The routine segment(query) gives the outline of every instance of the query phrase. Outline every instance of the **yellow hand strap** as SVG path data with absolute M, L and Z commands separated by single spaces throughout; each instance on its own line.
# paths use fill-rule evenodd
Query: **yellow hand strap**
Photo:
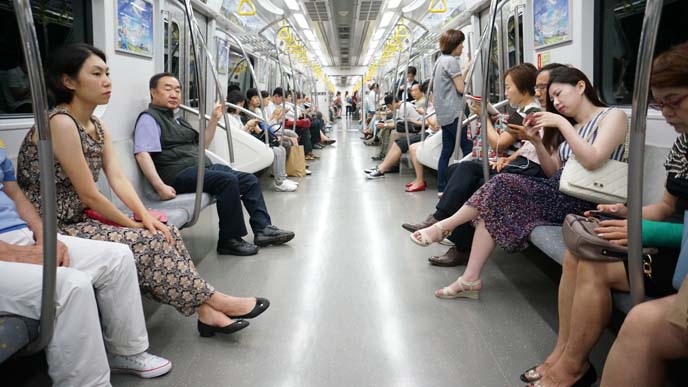
M 238 15 L 243 16 L 252 16 L 256 15 L 256 9 L 252 1 L 253 0 L 240 0 L 238 7 Z M 244 8 L 248 7 L 248 9 Z
M 429 13 L 443 13 L 447 12 L 447 5 L 446 0 L 440 0 L 441 4 L 438 4 L 438 0 L 432 0 L 428 9 Z

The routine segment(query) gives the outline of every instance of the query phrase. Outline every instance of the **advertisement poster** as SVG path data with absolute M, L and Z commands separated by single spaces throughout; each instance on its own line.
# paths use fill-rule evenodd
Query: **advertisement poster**
M 534 46 L 536 49 L 557 44 L 571 40 L 571 12 L 569 0 L 533 0 L 534 22 Z
M 147 0 L 116 0 L 116 50 L 123 52 L 150 57 L 153 57 L 153 42 L 154 38 L 153 23 L 153 5 L 151 1 Z

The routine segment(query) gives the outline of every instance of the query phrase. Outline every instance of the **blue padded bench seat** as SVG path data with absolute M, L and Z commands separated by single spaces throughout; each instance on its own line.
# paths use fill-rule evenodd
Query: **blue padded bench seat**
M 128 139 L 113 141 L 113 144 L 117 158 L 125 175 L 129 180 L 140 197 L 146 207 L 161 211 L 166 213 L 169 225 L 174 225 L 181 228 L 192 219 L 195 197 L 195 193 L 178 194 L 175 199 L 164 201 L 160 201 L 157 194 L 153 188 L 140 170 L 133 153 L 134 146 L 133 139 Z M 101 193 L 110 199 L 119 209 L 128 214 L 132 213 L 118 198 L 111 189 L 104 174 L 101 172 L 97 185 Z M 201 207 L 203 209 L 214 203 L 214 198 L 210 195 L 204 193 L 202 196 Z
M 14 354 L 38 337 L 39 331 L 39 322 L 28 318 L 17 316 L 0 316 L 0 365 Z
M 644 184 L 643 201 L 645 205 L 658 201 L 663 196 L 665 174 L 656 172 L 664 170 L 663 163 L 670 148 L 665 148 L 653 146 L 645 146 Z M 533 230 L 529 236 L 530 242 L 555 261 L 562 265 L 563 257 L 566 250 L 563 240 L 561 226 L 538 226 Z M 632 304 L 630 294 L 618 292 L 613 292 L 614 306 L 625 313 L 631 310 Z

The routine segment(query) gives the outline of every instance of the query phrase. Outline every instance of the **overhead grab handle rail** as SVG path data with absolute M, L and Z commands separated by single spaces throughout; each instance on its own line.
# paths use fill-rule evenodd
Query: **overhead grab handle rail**
M 629 157 L 628 184 L 628 244 L 629 278 L 632 302 L 636 305 L 644 301 L 645 295 L 643 276 L 642 245 L 642 231 L 641 227 L 643 182 L 644 150 L 650 77 L 652 62 L 663 4 L 663 0 L 648 0 L 646 4 L 644 19 L 641 31 L 640 44 L 638 52 L 634 91 L 632 101 L 632 109 Z
M 38 143 L 40 174 L 40 181 L 41 203 L 43 211 L 42 223 L 43 231 L 43 266 L 40 327 L 38 338 L 26 346 L 22 351 L 21 355 L 29 355 L 40 351 L 46 347 L 53 337 L 56 313 L 55 293 L 57 264 L 56 255 L 57 232 L 56 215 L 56 197 L 54 159 L 49 127 L 47 96 L 38 41 L 29 0 L 14 0 L 13 2 L 21 37 L 22 46 L 27 68 L 36 127 L 38 134 Z
M 256 119 L 262 120 L 261 116 L 249 110 L 235 104 L 227 102 L 224 106 L 234 109 L 236 109 Z M 180 104 L 179 108 L 184 111 L 192 114 L 200 117 L 200 113 L 198 110 L 186 105 Z M 219 121 L 218 126 L 225 130 L 229 130 L 227 125 Z M 206 121 L 209 121 L 212 117 L 206 114 L 204 116 Z
M 443 13 L 447 12 L 448 9 L 446 0 L 432 0 L 429 6 L 428 11 L 431 13 Z
M 238 15 L 241 16 L 255 16 L 256 14 L 256 9 L 252 1 L 253 0 L 240 0 L 238 7 Z M 248 7 L 248 9 L 245 8 Z

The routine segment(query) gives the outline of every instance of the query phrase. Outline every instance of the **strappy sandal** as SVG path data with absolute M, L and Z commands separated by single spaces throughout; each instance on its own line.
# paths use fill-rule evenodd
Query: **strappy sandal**
M 457 292 L 455 292 L 448 286 L 436 291 L 435 296 L 439 298 L 446 299 L 466 298 L 473 299 L 479 299 L 479 295 L 480 289 L 473 289 L 477 286 L 482 285 L 482 281 L 480 279 L 476 281 L 470 282 L 466 282 L 460 276 L 457 280 L 459 284 L 461 289 Z
M 520 380 L 526 383 L 532 383 L 541 379 L 543 375 L 541 375 L 538 371 L 537 373 L 537 368 L 542 364 L 538 364 L 530 368 L 523 372 L 520 376 Z
M 428 246 L 436 242 L 441 241 L 446 238 L 451 234 L 451 231 L 443 228 L 438 222 L 430 226 L 436 228 L 440 234 L 439 240 L 434 240 L 428 235 L 427 230 L 430 227 L 423 229 L 419 230 L 411 234 L 410 235 L 411 240 L 415 243 L 422 246 Z

